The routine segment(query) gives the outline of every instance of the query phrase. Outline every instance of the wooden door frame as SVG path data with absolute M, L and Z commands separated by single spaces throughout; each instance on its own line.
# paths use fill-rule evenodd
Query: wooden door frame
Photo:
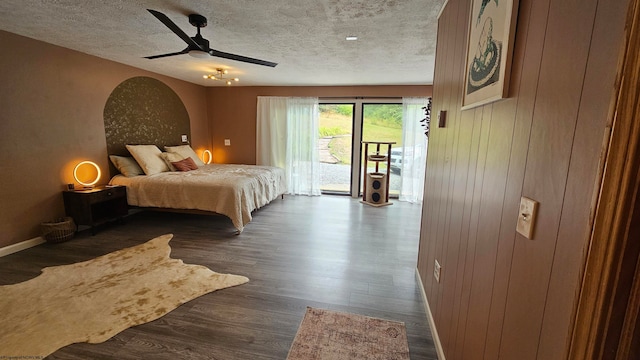
M 615 97 L 612 103 L 610 115 L 611 132 L 608 141 L 600 190 L 583 275 L 568 352 L 570 359 L 626 359 L 639 354 L 640 350 L 640 240 L 640 121 L 640 88 L 640 60 L 636 57 L 640 50 L 640 0 L 630 0 L 615 89 Z

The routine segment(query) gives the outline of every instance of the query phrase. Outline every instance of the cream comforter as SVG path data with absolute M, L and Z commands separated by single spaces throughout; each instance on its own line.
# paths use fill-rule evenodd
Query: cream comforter
M 132 206 L 180 209 L 195 209 L 215 212 L 229 217 L 237 230 L 241 232 L 246 224 L 250 222 L 252 218 L 251 212 L 267 204 L 286 191 L 285 175 L 283 169 L 275 167 L 248 165 L 211 164 L 202 166 L 196 170 L 185 172 L 165 172 L 148 176 L 125 177 L 119 174 L 111 179 L 110 184 L 115 185 L 123 185 L 127 187 L 127 203 Z

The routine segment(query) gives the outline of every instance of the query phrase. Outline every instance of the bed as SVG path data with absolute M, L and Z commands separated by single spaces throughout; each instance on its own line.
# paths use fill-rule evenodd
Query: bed
M 224 215 L 230 218 L 235 228 L 241 233 L 246 225 L 252 220 L 252 211 L 261 208 L 285 193 L 286 187 L 284 170 L 277 167 L 249 165 L 205 164 L 198 159 L 189 159 L 189 154 L 194 152 L 187 146 L 181 148 L 187 152 L 175 155 L 173 160 L 184 158 L 180 161 L 169 162 L 172 153 L 162 152 L 153 145 L 147 145 L 144 151 L 150 150 L 153 155 L 147 154 L 143 156 L 135 152 L 146 145 L 141 145 L 135 148 L 127 146 L 134 159 L 110 155 L 112 161 L 121 173 L 111 178 L 110 185 L 122 185 L 127 187 L 127 201 L 130 206 L 149 208 L 183 210 L 199 210 Z M 186 159 L 194 166 L 185 170 L 171 168 L 173 163 L 176 167 Z M 129 171 L 121 162 L 128 162 Z M 155 160 L 165 158 L 162 163 Z M 141 170 L 137 170 L 135 165 L 139 165 Z M 149 158 L 155 163 L 150 165 Z M 162 168 L 166 164 L 168 168 Z

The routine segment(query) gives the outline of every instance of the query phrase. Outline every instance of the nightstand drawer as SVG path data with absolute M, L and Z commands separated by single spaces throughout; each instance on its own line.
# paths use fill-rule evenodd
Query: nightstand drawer
M 126 196 L 126 187 L 115 187 L 113 188 L 107 188 L 99 192 L 91 193 L 90 196 L 90 201 L 92 204 L 109 200 L 119 197 Z

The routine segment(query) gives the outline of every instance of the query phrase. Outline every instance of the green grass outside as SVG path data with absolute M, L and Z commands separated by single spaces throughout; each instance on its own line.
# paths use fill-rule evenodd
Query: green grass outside
M 363 140 L 368 141 L 397 142 L 393 147 L 401 146 L 402 140 L 402 129 L 397 127 L 397 124 L 386 123 L 378 119 L 365 119 L 363 129 Z M 334 112 L 321 112 L 319 123 L 319 137 L 346 135 L 351 135 L 352 129 L 352 117 Z M 330 152 L 334 156 L 343 164 L 351 164 L 351 136 L 345 136 L 332 139 L 329 145 Z M 381 151 L 386 154 L 387 147 L 382 145 Z M 370 145 L 369 151 L 376 151 L 374 146 Z

